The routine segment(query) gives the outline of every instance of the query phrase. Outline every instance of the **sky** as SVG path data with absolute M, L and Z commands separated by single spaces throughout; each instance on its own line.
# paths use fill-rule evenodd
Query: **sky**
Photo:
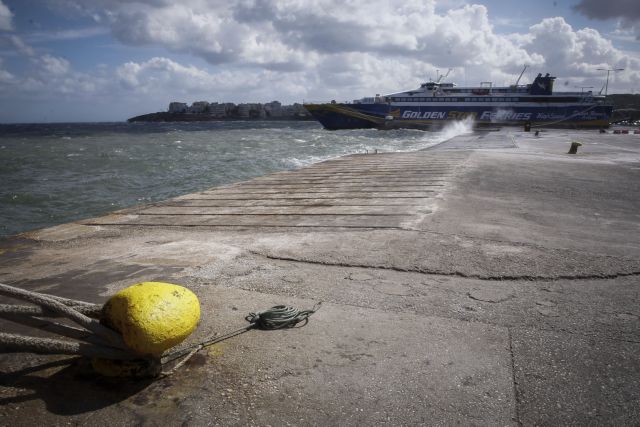
M 524 65 L 529 66 L 520 83 L 528 83 L 540 72 L 557 76 L 556 91 L 602 90 L 608 73 L 597 69 L 625 69 L 609 75 L 608 93 L 640 93 L 640 0 L 491 0 L 479 1 L 449 0 L 140 0 L 0 0 L 0 123 L 120 121 L 136 115 L 166 110 L 170 101 L 249 102 L 280 101 L 284 103 L 337 100 L 341 101 L 411 89 L 450 70 L 446 80 L 462 86 L 491 81 L 496 85 L 514 84 Z

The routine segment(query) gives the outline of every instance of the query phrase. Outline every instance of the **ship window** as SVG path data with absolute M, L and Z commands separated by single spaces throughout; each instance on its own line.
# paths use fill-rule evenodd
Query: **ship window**
M 465 98 L 465 102 L 469 102 L 472 100 L 469 98 Z

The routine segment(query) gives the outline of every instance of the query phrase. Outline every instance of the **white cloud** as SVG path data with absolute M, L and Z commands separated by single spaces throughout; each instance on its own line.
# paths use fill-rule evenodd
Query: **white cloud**
M 154 57 L 147 61 L 141 62 L 128 62 L 119 66 L 115 70 L 115 75 L 121 88 L 132 93 L 166 97 L 170 96 L 187 97 L 182 99 L 204 98 L 211 101 L 264 101 L 276 99 L 274 88 L 283 91 L 280 97 L 298 97 L 303 96 L 304 92 L 300 90 L 301 77 L 292 73 L 284 84 L 279 73 L 271 70 L 262 70 L 258 71 L 252 68 L 229 70 L 224 67 L 213 73 L 192 65 L 186 66 L 164 57 Z M 164 88 L 162 92 L 157 89 Z
M 628 83 L 632 87 L 640 83 L 640 60 L 636 57 L 630 55 L 615 48 L 611 42 L 594 29 L 584 28 L 576 31 L 561 17 L 546 19 L 530 28 L 530 39 L 522 45 L 529 51 L 539 53 L 544 59 L 544 67 L 549 70 L 559 72 L 564 79 L 580 82 L 588 81 L 596 85 L 602 78 L 602 72 L 596 69 L 600 68 L 625 68 L 624 72 L 618 74 L 615 78 L 618 84 Z
M 640 85 L 640 64 L 637 54 L 622 51 L 596 30 L 588 28 L 574 29 L 562 17 L 548 18 L 527 29 L 509 34 L 496 34 L 489 12 L 485 6 L 452 0 L 453 8 L 445 8 L 435 0 L 407 0 L 400 3 L 380 0 L 272 0 L 184 0 L 180 2 L 157 0 L 127 2 L 119 0 L 47 0 L 61 12 L 79 14 L 100 23 L 100 27 L 28 35 L 6 34 L 4 38 L 13 49 L 28 57 L 34 69 L 33 74 L 18 77 L 9 66 L 0 79 L 18 81 L 15 87 L 39 91 L 44 94 L 87 97 L 141 106 L 142 112 L 162 109 L 169 100 L 256 101 L 347 100 L 369 95 L 411 88 L 451 67 L 450 81 L 472 84 L 491 80 L 496 84 L 514 83 L 524 63 L 531 67 L 521 83 L 539 72 L 557 74 L 561 85 L 601 86 L 604 80 L 600 67 L 626 68 L 610 81 L 610 91 L 631 89 Z M 104 33 L 106 27 L 118 41 L 131 46 L 152 46 L 166 49 L 166 54 L 148 59 L 139 59 L 80 73 L 69 61 L 39 46 L 35 51 L 25 40 L 32 42 L 93 36 Z M 184 55 L 190 55 L 196 65 L 188 65 Z
M 46 32 L 42 31 L 32 33 L 28 35 L 28 40 L 33 43 L 48 41 L 73 40 L 93 37 L 110 33 L 110 29 L 105 27 L 88 27 L 84 28 L 63 30 L 50 31 Z
M 70 69 L 69 61 L 63 58 L 57 57 L 47 54 L 38 59 L 40 63 L 47 74 L 57 76 L 63 75 L 68 73 Z
M 5 4 L 0 0 L 0 31 L 10 31 L 13 29 L 12 20 L 13 14 Z
M 11 84 L 15 82 L 15 76 L 3 68 L 3 65 L 1 57 L 0 59 L 0 84 Z
M 580 2 L 573 7 L 573 9 L 592 19 L 600 20 L 617 19 L 619 27 L 635 32 L 636 40 L 640 40 L 640 3 L 636 0 L 610 0 L 606 1 L 598 0 L 580 0 Z
M 18 52 L 23 55 L 30 56 L 34 56 L 35 52 L 32 47 L 23 41 L 22 38 L 14 34 L 8 36 L 9 43 L 14 47 L 14 49 Z
M 619 17 L 623 17 L 632 20 L 640 21 L 640 3 L 636 0 L 609 0 L 605 2 L 601 0 L 582 0 L 573 8 L 591 18 L 598 19 L 606 19 Z
M 101 22 L 109 23 L 114 36 L 123 43 L 137 46 L 150 45 L 163 47 L 172 52 L 188 53 L 201 58 L 213 65 L 220 66 L 305 74 L 311 84 L 316 77 L 318 68 L 324 70 L 323 78 L 327 83 L 347 80 L 345 72 L 326 65 L 338 63 L 341 58 L 356 58 L 372 67 L 350 74 L 355 81 L 397 81 L 396 76 L 403 76 L 409 80 L 423 79 L 425 69 L 454 67 L 454 75 L 464 75 L 471 83 L 491 78 L 508 79 L 517 74 L 524 63 L 536 68 L 553 66 L 561 67 L 548 71 L 571 72 L 595 68 L 624 56 L 594 30 L 574 30 L 561 18 L 546 20 L 531 28 L 530 32 L 505 35 L 495 33 L 486 6 L 453 1 L 454 7 L 446 10 L 433 0 L 412 0 L 397 4 L 383 0 L 352 1 L 322 0 L 311 2 L 300 0 L 283 0 L 275 1 L 245 0 L 238 2 L 198 0 L 188 0 L 178 3 L 157 0 L 126 3 L 116 0 L 73 1 L 65 0 L 92 17 L 100 16 Z M 593 52 L 588 52 L 587 43 L 595 43 Z M 393 70 L 384 66 L 393 62 Z M 362 87 L 358 82 L 352 87 Z

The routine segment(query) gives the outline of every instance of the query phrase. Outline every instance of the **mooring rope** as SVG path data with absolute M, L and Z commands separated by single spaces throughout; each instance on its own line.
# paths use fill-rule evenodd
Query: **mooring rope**
M 32 303 L 39 306 L 28 306 L 0 304 L 0 318 L 78 340 L 74 342 L 38 337 L 4 333 L 0 333 L 0 347 L 3 351 L 20 352 L 31 352 L 41 354 L 72 354 L 123 360 L 140 358 L 126 347 L 122 337 L 119 333 L 101 324 L 98 319 L 101 307 L 99 305 L 30 291 L 0 283 L 0 294 Z M 82 329 L 45 319 L 39 316 L 54 317 L 66 317 L 84 328 Z
M 29 306 L 6 304 L 0 304 L 0 318 L 36 328 L 77 340 L 71 341 L 14 334 L 0 332 L 0 351 L 29 352 L 41 354 L 55 354 L 80 355 L 115 360 L 156 360 L 165 365 L 182 358 L 170 371 L 161 373 L 165 376 L 171 375 L 200 350 L 227 339 L 253 329 L 274 330 L 306 325 L 310 316 L 320 308 L 321 303 L 317 303 L 310 310 L 299 310 L 291 306 L 279 305 L 263 311 L 249 313 L 245 318 L 250 324 L 222 335 L 212 335 L 200 342 L 181 349 L 170 352 L 159 358 L 155 356 L 149 358 L 135 353 L 125 346 L 121 334 L 98 323 L 102 306 L 95 304 L 25 290 L 0 283 L 0 294 L 37 304 L 39 306 Z M 42 317 L 65 317 L 79 324 L 83 329 L 56 322 Z
M 123 349 L 126 348 L 121 335 L 103 325 L 97 320 L 89 317 L 75 310 L 73 306 L 69 306 L 60 300 L 47 295 L 28 291 L 0 283 L 0 294 L 28 301 L 46 308 L 70 319 L 109 342 L 114 347 Z
M 310 316 L 320 308 L 322 303 L 318 302 L 310 310 L 299 310 L 294 307 L 282 305 L 275 306 L 260 312 L 250 312 L 245 318 L 250 324 L 241 328 L 234 330 L 222 335 L 213 335 L 196 344 L 168 353 L 161 358 L 161 364 L 164 366 L 182 357 L 182 359 L 169 371 L 162 372 L 162 376 L 168 376 L 174 373 L 199 351 L 205 348 L 225 340 L 253 329 L 269 330 L 273 330 L 296 327 L 299 323 L 304 322 L 301 326 L 306 325 Z

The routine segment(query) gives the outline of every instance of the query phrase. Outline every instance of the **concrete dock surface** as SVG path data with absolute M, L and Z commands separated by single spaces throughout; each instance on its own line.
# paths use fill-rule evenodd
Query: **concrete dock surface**
M 188 287 L 200 297 L 202 320 L 190 343 L 246 325 L 245 315 L 280 303 L 308 309 L 320 300 L 324 304 L 305 327 L 276 331 L 253 330 L 203 350 L 172 376 L 154 381 L 115 381 L 94 376 L 81 359 L 27 354 L 0 354 L 0 424 L 5 425 L 520 425 L 639 425 L 640 417 L 640 136 L 565 130 L 542 131 L 538 137 L 512 128 L 460 136 L 422 152 L 354 155 L 93 218 L 18 235 L 0 242 L 0 282 L 36 291 L 102 303 L 117 290 L 142 281 L 167 281 Z M 567 154 L 571 141 L 582 142 L 577 155 Z

